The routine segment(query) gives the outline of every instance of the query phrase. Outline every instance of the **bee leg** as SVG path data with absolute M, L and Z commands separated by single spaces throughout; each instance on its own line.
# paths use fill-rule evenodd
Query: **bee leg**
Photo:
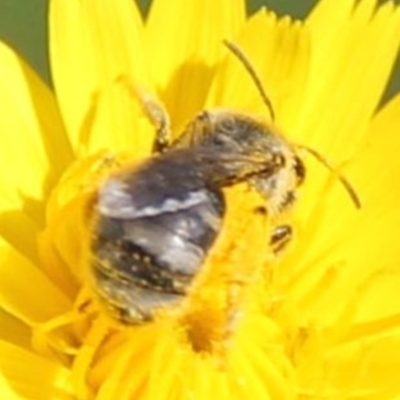
M 167 113 L 162 104 L 150 95 L 142 92 L 139 95 L 143 108 L 146 114 L 150 121 L 154 126 L 156 130 L 156 134 L 154 143 L 153 148 L 153 152 L 161 153 L 165 151 L 170 145 L 170 124 L 169 117 Z
M 155 126 L 156 130 L 156 135 L 153 147 L 153 151 L 160 153 L 165 151 L 170 145 L 170 128 L 169 119 L 168 115 L 164 109 L 160 104 L 154 102 L 151 104 L 147 104 L 147 113 Z
M 292 237 L 293 233 L 293 228 L 289 225 L 277 225 L 273 230 L 270 239 L 269 243 L 271 247 L 274 254 L 276 255 L 285 249 L 287 245 L 290 241 Z
M 156 134 L 155 141 L 153 145 L 153 152 L 162 152 L 169 147 L 170 141 L 170 124 L 169 117 L 166 111 L 160 101 L 148 91 L 139 86 L 133 86 L 128 78 L 122 75 L 117 78 L 116 81 L 124 85 L 128 90 L 140 103 L 146 116 L 154 126 L 156 130 Z

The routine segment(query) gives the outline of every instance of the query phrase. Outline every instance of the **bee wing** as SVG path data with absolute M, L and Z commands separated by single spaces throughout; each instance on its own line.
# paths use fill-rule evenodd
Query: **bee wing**
M 100 189 L 98 196 L 98 206 L 101 214 L 112 218 L 131 219 L 154 216 L 163 213 L 184 210 L 206 201 L 209 190 L 218 190 L 222 187 L 234 184 L 248 179 L 258 174 L 272 174 L 275 168 L 274 161 L 263 158 L 252 157 L 231 152 L 216 152 L 209 148 L 195 147 L 172 150 L 150 159 L 135 169 L 125 170 L 107 180 Z
M 153 216 L 163 213 L 184 210 L 202 202 L 206 195 L 204 191 L 204 180 L 198 170 L 199 166 L 192 161 L 196 159 L 194 149 L 186 149 L 182 151 L 171 151 L 149 159 L 139 166 L 124 170 L 108 179 L 99 190 L 98 199 L 98 205 L 100 213 L 111 218 L 132 219 Z

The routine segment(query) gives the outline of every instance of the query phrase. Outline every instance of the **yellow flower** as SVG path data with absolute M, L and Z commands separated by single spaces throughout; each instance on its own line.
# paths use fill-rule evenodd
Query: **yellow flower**
M 131 0 L 51 0 L 50 5 L 50 51 L 55 96 L 7 46 L 0 46 L 0 130 L 2 134 L 0 181 L 1 228 L 0 331 L 0 399 L 8 399 L 222 399 L 400 399 L 400 296 L 400 254 L 398 247 L 400 180 L 400 95 L 378 109 L 379 102 L 398 52 L 400 37 L 400 9 L 389 2 L 377 8 L 374 0 L 322 0 L 303 24 L 262 9 L 246 20 L 243 0 L 156 0 L 145 24 Z M 90 226 L 87 208 L 99 182 L 108 174 L 114 159 L 136 161 L 150 156 L 155 131 L 135 94 L 137 87 L 159 99 L 169 113 L 174 137 L 200 110 L 221 107 L 260 116 L 270 125 L 268 112 L 249 75 L 221 43 L 226 38 L 239 45 L 259 73 L 277 114 L 273 123 L 291 143 L 311 147 L 332 161 L 351 182 L 363 204 L 358 211 L 334 174 L 305 154 L 307 177 L 291 213 L 274 222 L 253 210 L 264 202 L 246 187 L 239 186 L 227 191 L 228 209 L 224 227 L 188 297 L 181 305 L 162 311 L 153 323 L 124 327 L 111 320 L 98 305 L 88 281 Z M 268 242 L 272 223 L 291 223 L 295 236 L 279 257 L 272 255 Z

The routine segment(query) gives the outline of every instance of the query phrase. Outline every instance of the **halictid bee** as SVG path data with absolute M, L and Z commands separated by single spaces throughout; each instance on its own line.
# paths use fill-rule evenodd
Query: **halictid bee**
M 91 250 L 94 256 L 91 265 L 94 288 L 101 301 L 115 319 L 125 324 L 136 324 L 151 320 L 158 309 L 179 302 L 186 293 L 201 267 L 222 226 L 225 210 L 225 201 L 222 188 L 246 181 L 265 198 L 266 209 L 269 214 L 278 214 L 291 205 L 296 197 L 296 191 L 305 178 L 305 167 L 296 153 L 296 147 L 291 145 L 271 127 L 248 116 L 228 111 L 204 111 L 191 121 L 180 137 L 171 144 L 167 145 L 168 123 L 161 110 L 150 105 L 148 112 L 158 128 L 157 153 L 139 166 L 121 170 L 107 179 L 99 189 L 97 197 Z M 239 58 L 253 78 L 273 118 L 273 110 L 256 74 L 242 52 L 233 43 L 225 42 L 228 48 Z M 289 225 L 277 226 L 270 240 L 272 246 L 283 247 L 293 233 Z M 358 206 L 359 202 L 353 190 L 343 177 L 339 177 Z M 328 164 L 316 152 L 308 150 L 329 168 Z

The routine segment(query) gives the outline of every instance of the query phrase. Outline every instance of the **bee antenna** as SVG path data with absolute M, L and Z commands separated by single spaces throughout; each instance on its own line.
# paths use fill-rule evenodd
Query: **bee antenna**
M 275 112 L 272 103 L 267 94 L 263 86 L 259 75 L 256 71 L 246 55 L 241 48 L 240 48 L 235 44 L 225 39 L 223 42 L 226 47 L 236 56 L 250 75 L 264 103 L 268 109 L 270 114 L 271 120 L 274 121 L 275 119 Z
M 330 171 L 335 174 L 349 195 L 356 208 L 359 209 L 361 208 L 361 201 L 356 191 L 349 181 L 346 178 L 346 177 L 339 173 L 335 167 L 325 158 L 319 153 L 315 150 L 303 145 L 299 145 L 295 146 L 301 149 L 306 151 L 322 164 Z

